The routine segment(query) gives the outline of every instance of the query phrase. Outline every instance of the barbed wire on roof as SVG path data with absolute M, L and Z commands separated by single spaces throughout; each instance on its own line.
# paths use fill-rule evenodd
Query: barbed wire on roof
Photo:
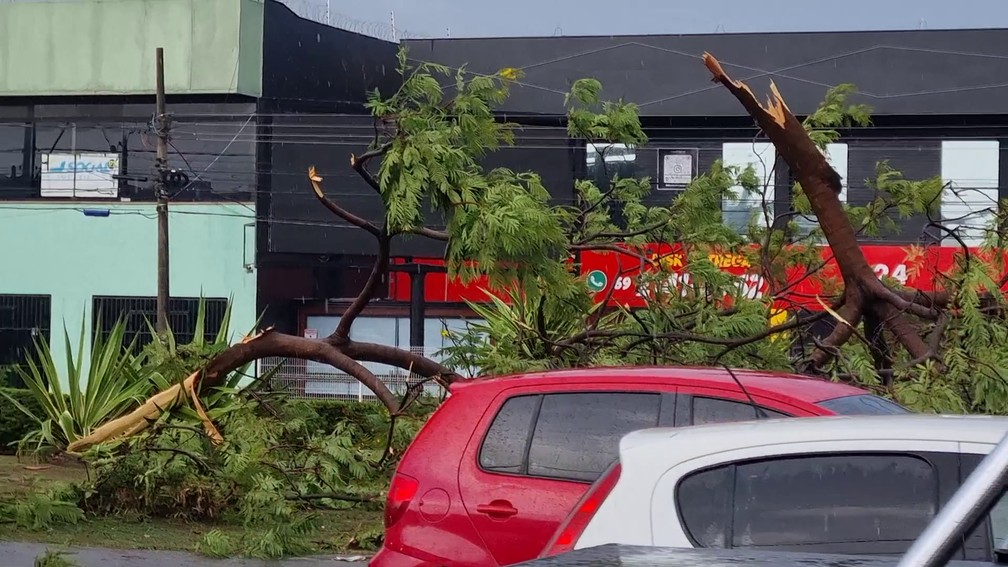
M 401 28 L 393 24 L 391 14 L 389 22 L 361 20 L 333 10 L 333 0 L 278 0 L 299 17 L 340 29 L 394 43 L 409 39 L 433 39 L 434 36 L 415 32 Z

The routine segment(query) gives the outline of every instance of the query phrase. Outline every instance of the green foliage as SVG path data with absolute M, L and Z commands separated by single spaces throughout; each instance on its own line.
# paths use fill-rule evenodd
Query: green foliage
M 803 121 L 803 125 L 814 143 L 821 148 L 840 139 L 840 133 L 836 130 L 843 128 L 868 126 L 871 122 L 871 107 L 863 104 L 852 105 L 848 103 L 849 97 L 857 91 L 854 85 L 845 83 L 831 88 L 827 91 L 825 98 L 818 108 Z
M 201 368 L 215 356 L 229 347 L 232 302 L 229 300 L 223 316 L 219 330 L 211 341 L 206 340 L 206 300 L 200 296 L 197 307 L 197 314 L 193 329 L 193 339 L 187 344 L 178 345 L 174 330 L 169 326 L 165 333 L 157 333 L 154 326 L 150 321 L 145 321 L 153 339 L 141 351 L 143 365 L 152 373 L 152 378 L 158 390 L 162 390 L 186 378 L 197 368 Z
M 84 519 L 84 513 L 76 504 L 77 491 L 70 487 L 58 487 L 44 492 L 30 494 L 23 500 L 10 503 L 0 502 L 0 523 L 5 521 L 14 523 L 20 527 L 32 530 L 47 530 L 57 525 L 64 524 L 76 524 Z
M 38 426 L 38 422 L 29 415 L 42 415 L 42 407 L 29 390 L 23 389 L 0 388 L 0 454 L 11 454 L 15 452 L 17 443 L 29 433 Z M 17 401 L 20 406 L 29 409 L 28 413 L 22 411 L 11 400 Z
M 196 416 L 176 410 L 138 436 L 97 447 L 86 456 L 94 467 L 94 480 L 83 487 L 82 507 L 93 514 L 136 515 L 244 525 L 248 529 L 240 539 L 218 531 L 206 534 L 198 549 L 212 557 L 237 554 L 270 558 L 307 552 L 317 524 L 314 511 L 320 508 L 344 508 L 360 505 L 380 507 L 397 456 L 404 449 L 431 408 L 424 403 L 411 407 L 397 422 L 391 445 L 391 459 L 385 452 L 391 422 L 383 406 L 357 403 L 292 401 L 272 396 L 250 396 L 246 393 L 224 397 L 210 410 L 225 439 L 219 446 L 207 439 Z
M 200 542 L 197 547 L 197 551 L 202 554 L 215 558 L 225 558 L 234 555 L 236 552 L 235 544 L 231 537 L 216 528 L 206 533 Z
M 73 350 L 68 332 L 64 329 L 67 371 L 65 377 L 59 370 L 47 340 L 37 339 L 35 356 L 27 360 L 18 370 L 22 379 L 41 411 L 24 404 L 6 392 L 0 391 L 1 395 L 36 424 L 19 442 L 19 452 L 27 450 L 36 452 L 44 448 L 65 449 L 68 444 L 88 434 L 103 423 L 120 415 L 144 398 L 151 386 L 138 359 L 133 353 L 134 342 L 124 345 L 125 322 L 120 318 L 105 338 L 96 331 L 93 337 L 89 360 L 88 373 L 84 373 L 83 347 L 87 341 L 83 321 L 80 330 L 77 354 L 73 356 Z

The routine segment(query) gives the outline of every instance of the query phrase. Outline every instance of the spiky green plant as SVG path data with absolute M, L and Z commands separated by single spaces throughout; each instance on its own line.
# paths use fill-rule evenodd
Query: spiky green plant
M 91 433 L 95 428 L 120 415 L 142 400 L 150 390 L 151 384 L 138 358 L 134 355 L 135 339 L 124 346 L 126 331 L 125 321 L 120 318 L 105 337 L 96 330 L 91 344 L 90 361 L 86 373 L 83 361 L 86 337 L 83 319 L 75 357 L 68 331 L 64 328 L 66 359 L 66 375 L 58 368 L 47 339 L 36 339 L 34 356 L 28 358 L 18 369 L 22 381 L 43 410 L 38 414 L 4 392 L 0 392 L 16 407 L 38 425 L 17 444 L 19 454 L 26 451 L 37 452 L 44 448 L 65 449 L 68 444 Z
M 175 332 L 169 325 L 164 333 L 158 333 L 150 320 L 146 322 L 153 340 L 144 347 L 141 356 L 145 365 L 151 367 L 151 378 L 156 389 L 163 390 L 186 378 L 194 369 L 204 366 L 211 358 L 229 347 L 230 327 L 232 311 L 232 301 L 228 302 L 220 324 L 220 328 L 212 340 L 207 340 L 206 335 L 207 320 L 205 299 L 200 297 L 193 329 L 193 337 L 190 342 L 183 344 L 178 343 Z

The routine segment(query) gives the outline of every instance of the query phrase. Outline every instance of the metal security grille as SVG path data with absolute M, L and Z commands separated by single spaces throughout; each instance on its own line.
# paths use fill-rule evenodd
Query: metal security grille
M 33 338 L 37 336 L 48 341 L 50 336 L 51 306 L 51 297 L 47 295 L 0 295 L 0 366 L 15 364 L 23 361 L 26 354 L 34 351 Z
M 148 321 L 153 325 L 156 318 L 156 297 L 104 296 L 94 296 L 92 310 L 93 326 L 102 337 L 106 337 L 120 317 L 125 318 L 127 342 L 137 336 L 137 350 L 150 343 L 152 338 Z M 193 339 L 199 302 L 199 298 L 171 298 L 168 306 L 169 324 L 178 344 L 188 343 Z M 205 339 L 212 340 L 221 327 L 227 307 L 227 299 L 219 298 L 205 298 Z

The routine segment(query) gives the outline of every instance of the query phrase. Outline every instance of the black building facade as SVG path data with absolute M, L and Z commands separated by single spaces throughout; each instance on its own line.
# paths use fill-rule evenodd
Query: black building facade
M 514 146 L 490 155 L 487 164 L 539 172 L 557 203 L 571 202 L 574 179 L 600 175 L 600 156 L 581 141 L 567 138 L 563 100 L 573 81 L 590 76 L 603 82 L 603 97 L 637 103 L 649 141 L 646 146 L 612 152 L 622 172 L 653 178 L 653 203 L 669 203 L 679 186 L 665 184 L 663 165 L 668 155 L 683 154 L 693 175 L 706 170 L 718 159 L 741 167 L 751 163 L 773 189 L 776 213 L 791 210 L 791 174 L 783 163 L 772 166 L 774 152 L 737 101 L 711 79 L 699 56 L 706 50 L 714 54 L 734 77 L 745 81 L 758 93 L 768 91 L 772 79 L 799 117 L 815 109 L 831 86 L 851 82 L 859 90 L 851 101 L 871 105 L 873 126 L 843 131 L 843 139 L 828 154 L 847 184 L 844 197 L 852 204 L 869 202 L 878 162 L 886 161 L 911 180 L 938 176 L 951 183 L 959 197 L 941 206 L 945 219 L 970 217 L 959 221 L 968 240 L 977 241 L 984 216 L 1008 195 L 1008 83 L 997 78 L 1008 76 L 1008 30 L 929 31 L 734 34 L 615 37 L 567 37 L 416 40 L 404 42 L 412 62 L 432 61 L 473 74 L 492 74 L 505 67 L 519 68 L 524 74 L 499 112 L 502 117 L 521 126 Z M 314 83 L 303 87 L 322 99 L 342 98 L 336 102 L 354 116 L 300 116 L 272 126 L 269 218 L 263 224 L 261 279 L 280 279 L 288 300 L 284 308 L 268 299 L 278 317 L 290 330 L 313 330 L 310 315 L 338 315 L 344 299 L 354 296 L 367 272 L 374 249 L 368 234 L 340 222 L 315 202 L 304 183 L 304 171 L 313 163 L 325 177 L 327 192 L 359 214 L 376 219 L 382 214 L 379 199 L 349 168 L 348 154 L 362 151 L 371 138 L 371 121 L 360 109 L 367 88 L 395 89 L 395 45 L 355 35 L 335 61 L 309 60 L 320 69 L 337 65 L 348 73 L 338 85 Z M 416 346 L 419 333 L 408 333 L 410 311 L 406 302 L 378 302 L 371 308 L 376 317 L 396 319 L 395 332 L 400 347 L 408 337 Z M 880 239 L 890 243 L 933 242 L 941 236 L 925 229 L 925 218 L 906 221 L 900 232 Z M 421 238 L 398 243 L 394 256 L 438 259 L 442 250 Z M 466 311 L 459 304 L 427 301 L 427 318 L 461 317 Z M 743 224 L 752 203 L 725 203 L 726 220 Z

